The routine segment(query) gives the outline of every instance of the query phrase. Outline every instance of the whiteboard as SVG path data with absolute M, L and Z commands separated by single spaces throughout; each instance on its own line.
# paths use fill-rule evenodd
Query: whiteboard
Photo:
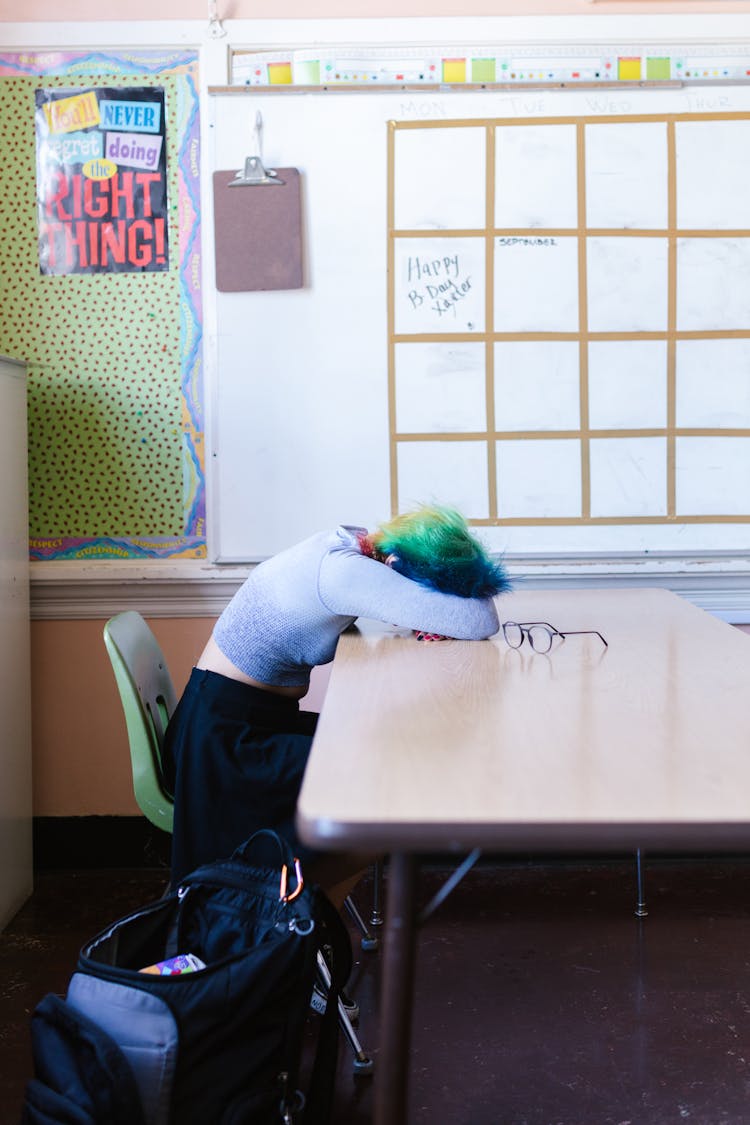
M 416 502 L 437 500 L 461 507 L 491 548 L 509 553 L 735 552 L 746 549 L 750 530 L 750 203 L 743 185 L 750 132 L 750 87 L 444 92 L 215 92 L 209 102 L 213 168 L 242 169 L 257 112 L 263 116 L 263 162 L 301 170 L 305 283 L 302 290 L 216 294 L 215 333 L 210 343 L 207 464 L 210 554 L 218 562 L 258 560 L 317 530 L 343 522 L 369 526 Z

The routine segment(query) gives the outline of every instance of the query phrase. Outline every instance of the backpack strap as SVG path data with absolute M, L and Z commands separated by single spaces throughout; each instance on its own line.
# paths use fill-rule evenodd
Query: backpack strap
M 351 973 L 353 960 L 350 937 L 339 913 L 325 895 L 319 890 L 319 899 L 316 905 L 319 938 L 316 947 L 321 950 L 326 947 L 325 954 L 331 977 L 325 1012 L 322 1017 L 316 1052 L 311 1074 L 304 1116 L 305 1125 L 321 1125 L 329 1120 L 332 1108 L 338 1057 L 339 1034 L 338 1021 L 338 1003 L 339 997 Z
M 258 830 L 234 850 L 230 859 L 241 859 L 248 863 L 257 862 L 265 851 L 265 862 L 273 862 L 269 857 L 269 846 L 274 855 L 274 859 L 280 863 L 288 865 L 293 864 L 293 851 L 289 842 L 272 829 L 263 828 Z M 256 853 L 253 859 L 251 853 Z

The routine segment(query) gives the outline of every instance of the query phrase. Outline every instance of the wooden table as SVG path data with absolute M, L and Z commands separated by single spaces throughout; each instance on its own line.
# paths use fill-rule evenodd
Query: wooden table
M 493 851 L 750 850 L 750 638 L 665 590 L 520 591 L 497 599 L 500 621 L 548 621 L 562 631 L 596 629 L 608 640 L 606 649 L 596 636 L 571 636 L 546 655 L 507 647 L 501 633 L 487 642 L 417 643 L 411 634 L 369 622 L 341 637 L 298 805 L 298 827 L 304 841 L 321 849 L 390 852 L 383 968 L 382 1020 L 375 1097 L 375 1125 L 401 1125 L 405 1122 L 415 934 L 413 895 L 419 853 L 467 851 L 475 847 Z

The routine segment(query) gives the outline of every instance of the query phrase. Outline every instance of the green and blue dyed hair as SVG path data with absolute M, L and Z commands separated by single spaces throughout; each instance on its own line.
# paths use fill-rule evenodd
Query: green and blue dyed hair
M 403 514 L 379 526 L 370 538 L 374 548 L 381 557 L 388 558 L 394 570 L 415 581 L 443 592 L 461 596 L 487 598 L 509 589 L 510 582 L 501 562 L 490 557 L 484 546 L 471 533 L 465 519 L 455 510 L 437 505 L 425 506 Z

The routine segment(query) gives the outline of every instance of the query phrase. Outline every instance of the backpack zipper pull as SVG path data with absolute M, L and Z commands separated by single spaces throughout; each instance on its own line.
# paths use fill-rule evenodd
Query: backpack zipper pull
M 288 929 L 300 936 L 308 936 L 315 930 L 315 922 L 313 918 L 303 918 L 293 917 L 288 924 Z

